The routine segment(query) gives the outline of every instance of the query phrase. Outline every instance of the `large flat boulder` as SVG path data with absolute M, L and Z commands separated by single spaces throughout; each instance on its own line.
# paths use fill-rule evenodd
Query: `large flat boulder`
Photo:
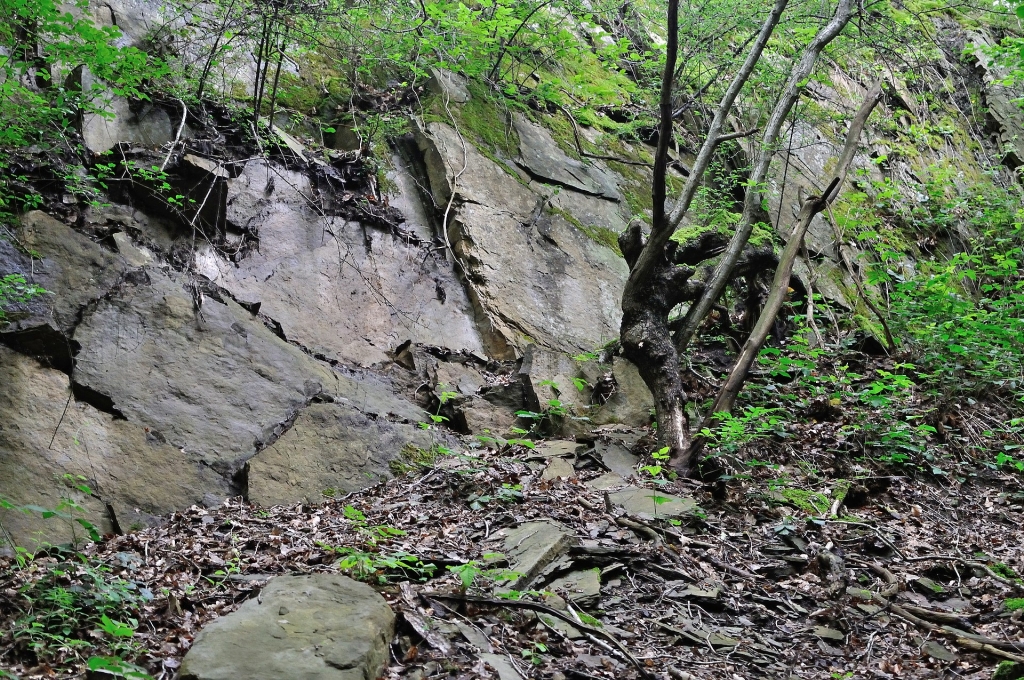
M 504 550 L 513 571 L 521 575 L 508 584 L 513 588 L 521 588 L 526 586 L 546 567 L 566 552 L 575 537 L 571 530 L 559 523 L 551 521 L 531 521 L 505 530 Z
M 507 356 L 520 356 L 530 342 L 572 353 L 591 349 L 618 335 L 621 293 L 628 271 L 624 260 L 611 249 L 588 236 L 570 217 L 547 208 L 547 199 L 530 189 L 526 182 L 480 152 L 448 125 L 431 122 L 417 132 L 417 142 L 423 154 L 434 203 L 444 207 L 455 193 L 447 235 L 456 256 L 466 266 L 475 303 L 487 315 L 491 330 L 507 344 Z
M 659 519 L 676 518 L 692 514 L 697 507 L 696 502 L 691 498 L 677 496 L 656 490 L 633 487 L 632 486 L 613 492 L 608 495 L 609 502 L 617 506 L 621 506 L 628 514 Z
M 335 573 L 299 576 L 280 576 L 271 580 L 258 598 L 250 599 L 234 612 L 215 620 L 200 631 L 182 663 L 179 674 L 180 680 L 283 680 L 374 680 L 388 659 L 388 646 L 394 631 L 394 616 L 385 599 L 368 586 Z
M 300 413 L 292 427 L 270 446 L 250 460 L 248 476 L 248 499 L 265 506 L 303 502 L 320 502 L 331 496 L 355 491 L 389 475 L 389 464 L 398 458 L 408 445 L 430 450 L 435 443 L 431 432 L 424 431 L 414 424 L 394 423 L 381 419 L 372 419 L 353 406 L 341 404 L 324 403 L 312 405 Z M 445 437 L 441 443 L 450 444 Z
M 152 268 L 143 280 L 127 284 L 95 306 L 77 328 L 73 339 L 81 346 L 75 374 L 76 382 L 105 397 L 113 410 L 224 473 L 234 473 L 240 464 L 277 438 L 314 399 L 348 404 L 377 418 L 416 422 L 422 418 L 421 410 L 391 393 L 385 385 L 361 382 L 334 372 L 272 333 L 258 318 L 229 298 L 207 299 L 198 309 L 181 276 Z
M 87 535 L 73 517 L 83 517 L 103 533 L 111 532 L 115 521 L 123 532 L 158 523 L 158 516 L 202 502 L 215 502 L 229 495 L 227 482 L 191 455 L 167 444 L 141 426 L 111 416 L 82 401 L 69 400 L 70 385 L 67 374 L 39 365 L 38 361 L 0 346 L 0 476 L 0 496 L 20 506 L 32 505 L 53 511 L 65 500 L 73 500 L 82 509 L 44 520 L 39 512 L 24 513 L 0 510 L 0 521 L 18 544 L 33 550 L 41 543 L 59 544 L 82 540 Z M 88 496 L 74 487 L 85 483 L 93 493 Z

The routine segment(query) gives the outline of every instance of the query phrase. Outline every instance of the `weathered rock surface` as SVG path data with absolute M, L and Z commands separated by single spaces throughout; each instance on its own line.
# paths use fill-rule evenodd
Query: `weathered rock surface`
M 600 457 L 603 464 L 612 472 L 625 479 L 635 474 L 640 458 L 634 454 L 619 440 L 604 438 L 595 442 L 595 453 Z
M 0 432 L 0 496 L 19 505 L 29 504 L 53 510 L 66 498 L 72 499 L 85 510 L 82 516 L 105 534 L 114 528 L 114 520 L 125 531 L 158 522 L 158 516 L 193 504 L 216 502 L 230 494 L 226 481 L 190 455 L 164 443 L 154 433 L 75 400 L 68 403 L 70 385 L 66 374 L 41 366 L 33 359 L 0 346 L 0 412 L 3 416 Z M 60 516 L 44 520 L 39 513 L 26 514 L 0 510 L 0 520 L 18 544 L 34 549 L 39 541 L 61 544 L 86 535 L 82 527 Z M 85 483 L 94 493 L 89 497 L 72 487 Z
M 490 353 L 500 359 L 520 354 L 532 342 L 554 349 L 576 353 L 582 349 L 588 350 L 617 335 L 620 315 L 619 301 L 627 270 L 624 260 L 608 248 L 592 240 L 562 216 L 545 211 L 545 200 L 457 135 L 450 126 L 432 122 L 417 133 L 417 144 L 422 149 L 435 205 L 445 206 L 454 191 L 457 197 L 447 235 L 456 256 L 468 269 L 474 302 L 486 314 L 496 339 L 492 339 Z M 501 342 L 508 346 L 505 352 L 499 351 Z
M 651 422 L 654 406 L 653 396 L 641 377 L 636 367 L 626 359 L 616 356 L 612 363 L 612 376 L 614 380 L 614 388 L 602 405 L 591 411 L 590 416 L 593 424 L 602 425 L 615 423 L 633 426 L 646 426 Z
M 384 476 L 389 476 L 389 463 L 399 457 L 407 445 L 429 450 L 439 435 L 443 444 L 452 445 L 447 437 L 422 430 L 414 424 L 393 423 L 383 419 L 372 419 L 353 406 L 341 404 L 323 403 L 309 406 L 299 414 L 292 427 L 270 446 L 250 460 L 248 476 L 248 499 L 263 505 L 289 504 L 299 502 L 319 502 L 336 493 L 343 494 L 363 488 Z
M 563 458 L 556 457 L 550 460 L 544 470 L 541 476 L 542 480 L 565 480 L 576 476 L 575 470 L 572 462 Z
M 509 583 L 511 588 L 519 588 L 526 585 L 565 550 L 573 539 L 573 532 L 559 523 L 546 521 L 526 522 L 505 531 L 505 553 L 511 564 L 511 569 L 522 575 Z
M 111 407 L 169 443 L 228 473 L 285 430 L 292 419 L 315 398 L 349 404 L 367 414 L 416 422 L 422 415 L 419 409 L 392 394 L 383 386 L 358 382 L 332 371 L 274 335 L 259 319 L 228 298 L 219 301 L 208 298 L 199 310 L 176 275 L 149 268 L 145 279 L 123 287 L 88 313 L 73 335 L 82 348 L 77 360 L 76 381 L 111 400 Z
M 446 97 L 449 104 L 461 104 L 470 100 L 470 95 L 465 77 L 444 69 L 430 68 L 431 78 L 427 81 L 426 88 L 428 92 Z
M 985 50 L 992 47 L 994 42 L 989 36 L 981 32 L 972 32 L 970 36 L 972 42 L 979 46 L 973 53 L 983 71 L 984 85 L 984 94 L 988 114 L 997 127 L 1000 150 L 1009 156 L 1006 160 L 1007 164 L 1014 168 L 1024 165 L 1024 141 L 1021 137 L 1020 132 L 1024 119 L 1024 115 L 1017 103 L 1022 94 L 1020 84 L 1010 85 L 1005 68 L 999 67 Z
M 71 348 L 66 335 L 72 331 L 83 308 L 109 292 L 122 278 L 129 265 L 119 256 L 104 249 L 84 235 L 40 211 L 32 211 L 23 216 L 17 238 L 20 246 L 42 257 L 34 262 L 11 241 L 0 239 L 0 269 L 4 274 L 21 273 L 29 282 L 44 287 L 50 294 L 37 297 L 28 303 L 12 308 L 8 315 L 8 324 L 0 327 L 0 339 L 7 344 L 66 371 L 71 369 Z
M 141 102 L 134 106 L 127 99 L 112 92 L 84 66 L 79 66 L 69 78 L 69 85 L 86 93 L 93 93 L 92 106 L 103 112 L 84 111 L 80 118 L 80 130 L 85 147 L 94 154 L 100 154 L 110 150 L 120 142 L 147 147 L 158 147 L 175 140 L 178 124 L 173 123 L 167 111 L 151 102 Z M 191 132 L 182 128 L 182 137 L 191 136 Z
M 525 118 L 522 114 L 514 113 L 512 117 L 512 123 L 520 140 L 520 165 L 533 177 L 542 182 L 556 184 L 580 193 L 599 196 L 618 202 L 622 197 L 611 173 L 595 165 L 586 165 L 563 152 L 547 130 Z
M 201 272 L 240 299 L 260 303 L 260 312 L 276 321 L 287 338 L 320 355 L 351 363 L 369 365 L 386 361 L 390 350 L 407 340 L 459 350 L 482 351 L 485 343 L 478 330 L 474 311 L 450 264 L 416 242 L 425 236 L 421 227 L 405 237 L 336 217 L 320 217 L 313 208 L 308 177 L 262 161 L 250 161 L 240 176 L 228 182 L 226 220 L 238 229 L 258 234 L 260 248 L 235 264 L 210 249 L 201 257 Z
M 554 352 L 531 344 L 526 350 L 520 370 L 520 375 L 524 385 L 529 406 L 533 409 L 547 409 L 551 400 L 558 400 L 565 408 L 570 408 L 579 415 L 585 415 L 590 406 L 591 391 L 588 386 L 581 390 L 577 388 L 574 378 L 580 378 L 579 365 L 565 352 Z
M 237 610 L 207 625 L 198 635 L 182 663 L 179 676 L 183 680 L 281 680 L 285 678 L 300 680 L 374 680 L 387 660 L 389 643 L 394 631 L 394 615 L 383 598 L 368 586 L 340 575 L 317 574 L 302 576 L 279 576 L 270 581 L 259 598 L 250 599 Z
M 588 607 L 596 604 L 600 597 L 601 582 L 599 569 L 583 569 L 573 571 L 554 580 L 545 588 L 557 592 L 565 592 L 569 600 L 581 606 Z
M 629 514 L 657 518 L 675 518 L 690 514 L 697 508 L 696 502 L 690 498 L 684 498 L 659 491 L 644 488 L 628 487 L 619 491 L 612 492 L 608 496 L 609 500 L 613 505 L 620 506 Z

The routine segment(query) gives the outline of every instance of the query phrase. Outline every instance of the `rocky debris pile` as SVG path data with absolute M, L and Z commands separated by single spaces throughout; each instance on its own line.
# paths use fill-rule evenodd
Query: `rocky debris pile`
M 144 650 L 136 661 L 158 676 L 202 677 L 192 664 L 223 632 L 274 602 L 279 616 L 271 624 L 253 623 L 252 646 L 277 650 L 307 591 L 284 595 L 297 575 L 321 575 L 332 583 L 340 570 L 375 587 L 398 617 L 384 676 L 392 680 L 416 680 L 431 677 L 500 678 L 807 678 L 866 677 L 934 678 L 947 674 L 988 680 L 997 661 L 1022 656 L 1024 628 L 1013 598 L 1021 598 L 1022 499 L 981 482 L 961 490 L 898 477 L 860 488 L 840 517 L 829 511 L 843 490 L 782 493 L 746 480 L 714 491 L 683 482 L 657 483 L 630 450 L 630 440 L 644 449 L 643 431 L 604 432 L 591 443 L 555 439 L 524 447 L 480 448 L 438 458 L 398 479 L 321 503 L 263 508 L 231 500 L 218 509 L 194 508 L 171 516 L 166 524 L 85 547 L 85 562 L 59 562 L 58 554 L 2 571 L 0 610 L 4 612 L 3 665 L 23 678 L 54 677 L 48 669 L 73 659 L 66 649 L 40 667 L 17 630 L 40 611 L 25 599 L 40 581 L 88 591 L 85 564 L 102 564 L 109 574 L 153 595 L 135 612 L 140 624 L 131 639 Z M 813 478 L 792 467 L 793 484 L 815 485 Z M 387 629 L 388 615 L 382 612 L 370 638 Z M 309 663 L 324 663 L 327 651 L 304 656 Z M 337 640 L 326 625 L 314 635 Z M 305 636 L 298 647 L 321 644 Z

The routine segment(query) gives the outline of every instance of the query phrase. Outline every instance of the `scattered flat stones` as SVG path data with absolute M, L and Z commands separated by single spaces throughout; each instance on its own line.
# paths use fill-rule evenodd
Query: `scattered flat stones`
M 943 586 L 931 579 L 926 577 L 920 577 L 910 582 L 910 586 L 921 594 L 933 597 L 937 595 L 941 595 L 946 592 Z
M 691 514 L 698 505 L 693 499 L 680 497 L 655 490 L 631 487 L 610 493 L 608 497 L 612 504 L 624 508 L 628 514 L 654 518 L 676 518 Z
M 387 660 L 388 646 L 394 631 L 394 615 L 383 598 L 368 586 L 340 575 L 318 574 L 298 576 L 280 576 L 270 581 L 259 598 L 250 599 L 234 612 L 212 622 L 201 631 L 182 662 L 180 680 L 280 680 L 284 678 L 308 680 L 366 680 L 377 677 Z
M 593 479 L 586 484 L 593 489 L 606 491 L 612 489 L 618 489 L 622 487 L 626 484 L 624 479 L 614 472 L 610 472 Z
M 478 657 L 497 672 L 499 680 L 523 680 L 523 677 L 510 662 L 507 656 L 493 653 L 481 653 Z
M 603 464 L 612 472 L 625 479 L 635 474 L 639 461 L 639 457 L 631 453 L 625 445 L 616 440 L 600 440 L 595 443 L 595 452 L 600 458 Z
M 537 444 L 530 454 L 529 458 L 541 458 L 548 459 L 552 458 L 573 456 L 585 448 L 585 446 L 574 441 L 560 440 L 545 440 Z
M 812 634 L 824 640 L 830 640 L 838 642 L 841 642 L 845 640 L 845 635 L 840 631 L 824 626 L 816 626 L 812 628 Z
M 526 522 L 506 531 L 505 550 L 513 571 L 523 575 L 511 582 L 509 587 L 518 589 L 527 584 L 545 567 L 557 558 L 568 548 L 573 537 L 573 532 L 557 522 L 542 521 Z
M 720 596 L 721 588 L 713 586 L 703 587 L 696 585 L 690 584 L 680 590 L 673 590 L 666 594 L 666 597 L 689 600 L 708 602 L 716 601 Z

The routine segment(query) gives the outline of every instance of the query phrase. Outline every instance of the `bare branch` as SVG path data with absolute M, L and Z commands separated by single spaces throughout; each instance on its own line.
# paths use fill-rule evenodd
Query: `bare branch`
M 678 0 L 668 0 L 666 63 L 664 67 L 659 106 L 660 110 L 660 123 L 658 143 L 654 161 L 652 191 L 653 201 L 653 210 L 652 229 L 654 233 L 664 230 L 666 188 L 666 177 L 670 143 L 673 135 L 672 92 L 678 48 Z
M 761 186 L 766 178 L 782 126 L 803 90 L 807 79 L 811 74 L 821 52 L 843 29 L 852 17 L 854 0 L 840 0 L 833 17 L 815 36 L 806 47 L 791 72 L 785 88 L 772 112 L 760 145 L 755 154 L 756 161 L 748 183 L 742 216 L 728 248 L 706 284 L 705 295 L 687 311 L 681 328 L 675 338 L 676 350 L 682 352 L 686 348 L 706 316 L 720 296 L 731 277 L 731 273 L 751 235 L 757 212 L 761 204 Z
M 727 380 L 719 392 L 713 405 L 701 425 L 700 430 L 714 426 L 718 420 L 717 414 L 731 411 L 737 396 L 784 302 L 789 286 L 796 257 L 802 247 L 804 236 L 814 216 L 823 211 L 837 194 L 846 176 L 858 146 L 860 135 L 870 114 L 881 98 L 881 85 L 877 82 L 869 91 L 865 100 L 852 121 L 835 175 L 821 196 L 810 197 L 804 202 L 794 230 L 780 259 L 768 299 Z M 703 445 L 704 439 L 699 435 L 694 440 L 692 453 L 696 454 Z
M 635 300 L 643 297 L 642 289 L 649 281 L 663 249 L 686 213 L 703 179 L 704 173 L 710 163 L 722 129 L 737 97 L 759 61 L 764 49 L 780 19 L 789 0 L 776 0 L 771 13 L 764 23 L 746 59 L 724 95 L 709 128 L 705 141 L 698 153 L 689 178 L 672 212 L 660 229 L 654 230 L 648 243 L 642 252 L 627 281 L 623 298 L 623 306 L 629 306 Z
M 750 136 L 758 132 L 761 129 L 756 127 L 751 129 L 732 133 L 720 136 L 718 139 L 718 144 Z

